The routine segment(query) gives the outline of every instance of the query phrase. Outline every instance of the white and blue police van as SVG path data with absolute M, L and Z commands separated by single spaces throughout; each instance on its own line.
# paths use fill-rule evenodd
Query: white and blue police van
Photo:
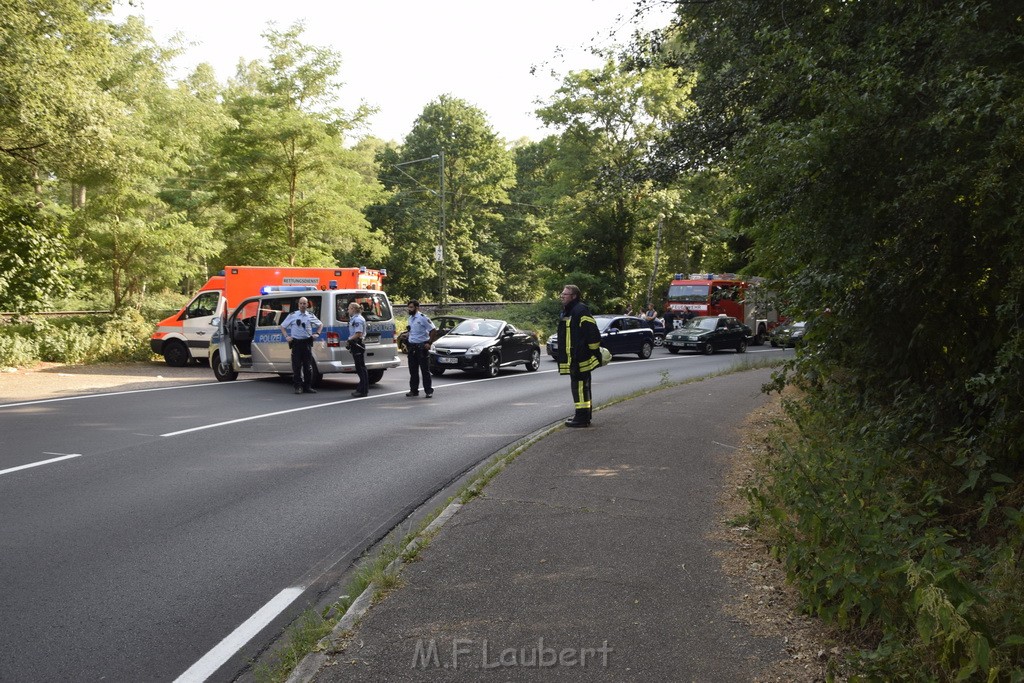
M 309 303 L 309 311 L 315 314 L 324 327 L 313 343 L 314 374 L 312 383 L 316 386 L 324 375 L 339 373 L 355 373 L 354 359 L 345 346 L 349 337 L 348 306 L 354 302 L 361 306 L 366 323 L 365 357 L 369 383 L 374 384 L 381 380 L 386 369 L 400 366 L 395 335 L 395 322 L 391 304 L 386 294 L 381 290 L 343 289 L 318 290 L 314 287 L 265 287 L 260 295 L 243 300 L 228 316 L 214 318 L 211 324 L 217 328 L 210 342 L 210 365 L 218 381 L 233 381 L 242 372 L 292 375 L 291 352 L 280 327 L 289 313 L 298 309 L 298 299 L 305 297 Z

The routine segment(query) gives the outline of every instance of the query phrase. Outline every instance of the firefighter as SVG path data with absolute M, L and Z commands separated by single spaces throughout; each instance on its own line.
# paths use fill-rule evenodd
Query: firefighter
M 563 309 L 558 328 L 558 343 L 556 359 L 559 365 L 559 374 L 570 376 L 575 412 L 573 417 L 565 421 L 566 426 L 576 428 L 590 426 L 592 413 L 591 374 L 600 364 L 600 334 L 595 320 L 588 306 L 581 301 L 579 287 L 570 284 L 565 286 L 561 294 Z

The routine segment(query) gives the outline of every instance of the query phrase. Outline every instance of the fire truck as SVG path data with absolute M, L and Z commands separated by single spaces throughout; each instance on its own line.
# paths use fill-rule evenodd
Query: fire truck
M 678 273 L 673 276 L 666 296 L 663 310 L 666 328 L 671 330 L 682 326 L 687 319 L 697 316 L 712 316 L 723 315 L 734 317 L 747 325 L 754 333 L 752 344 L 757 345 L 763 344 L 771 330 L 781 322 L 770 292 L 764 287 L 763 278 L 754 277 L 743 279 L 732 273 L 719 274 L 709 273 L 684 274 Z
M 214 317 L 230 314 L 236 304 L 246 298 L 273 291 L 308 290 L 312 287 L 320 290 L 337 289 L 361 289 L 380 290 L 387 273 L 384 269 L 377 270 L 364 267 L 336 268 L 261 267 L 245 266 L 228 266 L 217 275 L 211 277 L 182 309 L 158 323 L 150 341 L 151 348 L 155 354 L 162 355 L 168 365 L 178 367 L 186 365 L 192 358 L 203 363 L 209 356 L 210 338 L 215 330 L 211 323 Z

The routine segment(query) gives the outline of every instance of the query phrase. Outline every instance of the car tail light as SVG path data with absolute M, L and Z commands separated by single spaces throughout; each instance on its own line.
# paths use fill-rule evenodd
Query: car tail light
M 327 347 L 340 347 L 340 335 L 336 332 L 328 332 L 326 336 Z

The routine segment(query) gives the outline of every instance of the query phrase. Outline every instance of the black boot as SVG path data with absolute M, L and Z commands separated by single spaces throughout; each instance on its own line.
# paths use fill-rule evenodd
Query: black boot
M 573 428 L 589 427 L 590 423 L 590 416 L 589 411 L 583 410 L 577 410 L 573 418 L 571 418 L 565 421 L 565 426 Z

